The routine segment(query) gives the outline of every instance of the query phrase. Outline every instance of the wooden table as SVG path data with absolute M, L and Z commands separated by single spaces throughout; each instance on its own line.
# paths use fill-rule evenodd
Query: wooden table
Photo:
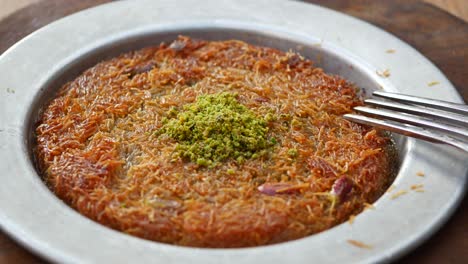
M 331 8 L 365 20 L 386 30 L 402 39 L 417 49 L 437 65 L 452 82 L 463 97 L 468 103 L 468 86 L 466 78 L 468 74 L 468 35 L 467 12 L 468 5 L 467 0 L 426 0 L 448 9 L 465 19 L 464 21 L 434 6 L 422 1 L 407 1 L 403 0 L 389 1 L 357 0 L 353 1 L 339 0 L 324 1 L 320 0 L 308 0 L 311 2 Z M 13 44 L 23 37 L 37 29 L 59 18 L 85 8 L 109 1 L 110 0 L 85 0 L 77 1 L 55 0 L 1 0 L 0 8 L 0 19 L 8 12 L 21 6 L 26 6 L 0 20 L 0 54 Z M 456 212 L 443 228 L 421 246 L 400 260 L 401 263 L 466 263 L 468 258 L 468 199 L 465 198 Z M 0 264 L 7 263 L 48 263 L 32 254 L 0 231 Z

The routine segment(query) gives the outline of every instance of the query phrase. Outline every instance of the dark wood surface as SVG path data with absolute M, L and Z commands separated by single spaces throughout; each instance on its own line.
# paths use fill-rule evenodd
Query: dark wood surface
M 390 32 L 414 47 L 435 63 L 455 86 L 466 102 L 468 102 L 468 84 L 466 78 L 468 74 L 468 24 L 461 20 L 435 7 L 420 1 L 354 0 L 356 1 L 336 0 L 329 1 L 321 0 L 308 0 L 311 2 L 340 11 L 369 22 Z M 453 216 L 438 232 L 422 245 L 398 261 L 402 263 L 466 263 L 468 258 L 468 199 L 465 198 Z M 26 35 L 43 26 L 59 18 L 86 8 L 110 1 L 108 0 L 82 0 L 78 1 L 52 0 L 41 0 L 14 13 L 0 21 L 0 54 Z M 47 263 L 28 251 L 0 231 L 0 263 Z

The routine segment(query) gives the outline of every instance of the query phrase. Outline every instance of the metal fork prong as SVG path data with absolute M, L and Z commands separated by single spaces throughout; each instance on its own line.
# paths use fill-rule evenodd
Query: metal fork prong
M 422 106 L 409 105 L 391 101 L 387 101 L 372 99 L 366 99 L 365 102 L 366 103 L 373 105 L 397 110 L 409 113 L 422 114 L 420 115 L 438 117 L 442 119 L 453 121 L 457 121 L 466 125 L 468 125 L 468 117 L 461 114 L 454 113 Z
M 427 130 L 423 128 L 407 125 L 398 122 L 387 120 L 382 120 L 360 115 L 350 114 L 345 114 L 344 117 L 349 120 L 355 122 L 367 125 L 371 125 L 390 131 L 402 134 L 408 136 L 430 141 L 448 144 L 468 152 L 468 143 L 438 132 L 437 131 Z
M 378 96 L 384 98 L 405 102 L 421 105 L 430 106 L 445 109 L 451 111 L 458 111 L 463 113 L 468 114 L 468 105 L 456 103 L 448 102 L 444 101 L 413 96 L 396 93 L 393 93 L 381 91 L 374 91 L 372 95 Z
M 388 118 L 397 121 L 401 121 L 408 124 L 417 125 L 430 128 L 435 128 L 440 130 L 445 131 L 462 136 L 468 138 L 468 130 L 454 125 L 441 123 L 434 119 L 418 116 L 413 115 L 399 112 L 385 109 L 381 109 L 366 107 L 355 107 L 354 109 L 359 112 L 378 117 Z

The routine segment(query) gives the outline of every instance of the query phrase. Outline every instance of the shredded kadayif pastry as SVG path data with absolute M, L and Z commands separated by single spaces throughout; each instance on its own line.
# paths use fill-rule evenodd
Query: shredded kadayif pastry
M 357 214 L 381 195 L 393 178 L 393 149 L 389 137 L 375 129 L 350 122 L 342 118 L 343 114 L 353 112 L 352 107 L 362 105 L 355 86 L 337 76 L 328 75 L 298 54 L 250 45 L 240 41 L 205 41 L 180 37 L 174 42 L 127 53 L 99 63 L 62 87 L 43 112 L 37 127 L 37 162 L 45 181 L 54 193 L 82 214 L 108 227 L 146 239 L 180 245 L 202 247 L 244 247 L 276 243 L 304 237 L 330 228 Z

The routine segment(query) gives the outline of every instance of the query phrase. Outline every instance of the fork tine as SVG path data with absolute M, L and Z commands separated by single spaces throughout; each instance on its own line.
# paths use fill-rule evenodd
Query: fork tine
M 468 114 L 468 105 L 462 104 L 443 101 L 407 95 L 397 93 L 393 93 L 381 91 L 373 91 L 373 95 L 397 101 L 407 102 L 420 105 L 431 106 L 440 108 L 445 109 L 450 111 L 451 110 L 458 111 L 463 113 Z
M 468 138 L 468 130 L 460 127 L 447 124 L 440 123 L 433 119 L 403 113 L 390 110 L 383 109 L 379 109 L 367 107 L 355 107 L 354 109 L 359 112 L 367 114 L 374 116 L 388 118 L 397 121 L 414 125 L 417 125 L 430 128 L 434 128 L 452 133 L 463 136 Z
M 365 103 L 386 108 L 388 108 L 406 112 L 410 113 L 421 114 L 421 115 L 437 117 L 448 120 L 455 121 L 468 125 L 468 118 L 464 115 L 456 113 L 444 111 L 423 106 L 416 106 L 399 103 L 398 102 L 386 101 L 371 99 L 365 99 Z
M 352 114 L 345 114 L 344 117 L 349 120 L 355 122 L 367 125 L 370 125 L 385 129 L 394 132 L 417 138 L 451 145 L 467 152 L 468 152 L 468 143 L 443 134 L 436 131 L 427 130 L 419 127 L 411 126 L 403 124 L 398 122 L 387 120 L 381 120 L 365 116 Z

